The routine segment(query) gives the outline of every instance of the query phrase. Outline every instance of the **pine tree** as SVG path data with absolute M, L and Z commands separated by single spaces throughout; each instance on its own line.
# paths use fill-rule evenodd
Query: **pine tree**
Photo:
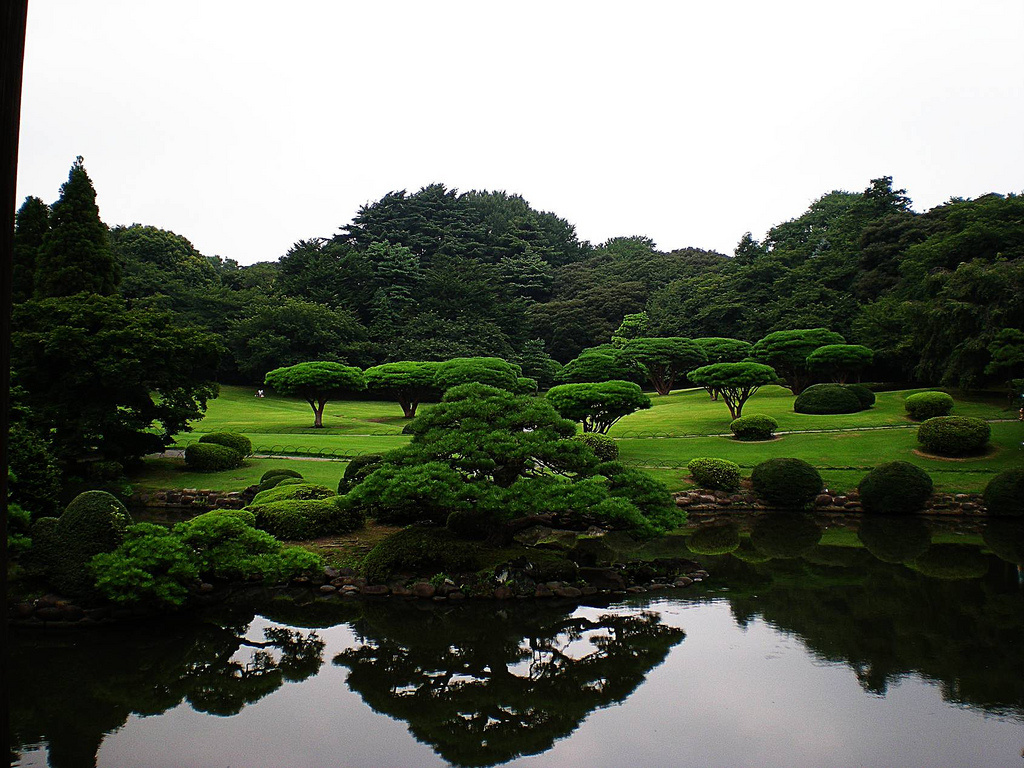
M 31 298 L 34 291 L 34 283 L 38 252 L 49 229 L 50 208 L 40 199 L 32 196 L 26 198 L 23 204 L 16 214 L 14 238 L 12 287 L 13 301 L 19 303 Z
M 119 268 L 110 247 L 108 231 L 100 219 L 96 199 L 96 192 L 79 156 L 71 168 L 68 180 L 61 188 L 61 197 L 52 207 L 49 231 L 44 238 L 38 253 L 34 291 L 37 298 L 68 296 L 83 292 L 110 295 L 116 292 L 119 281 Z

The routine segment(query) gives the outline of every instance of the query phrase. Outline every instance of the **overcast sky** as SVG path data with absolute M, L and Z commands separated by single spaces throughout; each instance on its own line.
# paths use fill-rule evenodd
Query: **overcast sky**
M 434 181 L 459 189 L 507 190 L 574 223 L 581 238 L 597 243 L 612 236 L 650 235 L 664 251 L 690 245 L 729 253 L 746 230 L 760 238 L 770 226 L 798 215 L 815 199 L 833 189 L 861 191 L 873 177 L 892 175 L 921 211 L 955 197 L 1024 191 L 1024 2 L 1017 0 L 794 2 L 526 2 L 250 1 L 30 0 L 23 91 L 18 193 L 54 202 L 76 155 L 83 155 L 106 224 L 148 223 L 187 236 L 201 252 L 249 263 L 280 258 L 297 239 L 332 235 L 366 205 L 392 190 L 414 191 Z

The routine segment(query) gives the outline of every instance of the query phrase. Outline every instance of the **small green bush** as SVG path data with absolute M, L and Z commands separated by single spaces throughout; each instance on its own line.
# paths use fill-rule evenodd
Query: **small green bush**
M 988 561 L 978 548 L 969 545 L 953 544 L 934 544 L 910 564 L 915 570 L 929 577 L 946 580 L 965 580 L 981 578 L 987 573 L 989 566 Z
M 987 521 L 983 533 L 983 540 L 996 556 L 1005 561 L 1019 565 L 1024 565 L 1024 520 L 1011 520 L 999 519 Z
M 942 416 L 931 418 L 922 423 L 918 430 L 917 438 L 927 452 L 942 456 L 957 457 L 973 455 L 983 452 L 988 443 L 991 433 L 991 427 L 982 419 L 974 417 Z
M 845 384 L 844 387 L 855 395 L 860 402 L 862 410 L 872 407 L 876 401 L 875 393 L 871 389 L 864 385 L 860 384 Z
M 740 537 L 739 528 L 735 525 L 731 524 L 699 528 L 687 538 L 687 546 L 694 554 L 711 555 L 721 555 L 735 551 L 740 545 Z
M 746 441 L 767 440 L 772 438 L 779 425 L 775 419 L 769 416 L 760 414 L 751 414 L 746 416 L 742 416 L 732 421 L 730 427 L 733 433 L 737 439 Z
M 738 487 L 740 482 L 740 466 L 734 462 L 724 459 L 704 457 L 699 457 L 690 461 L 687 467 L 696 484 L 701 487 L 711 489 L 730 490 Z
M 932 493 L 933 482 L 926 471 L 906 461 L 894 461 L 874 467 L 860 482 L 858 488 L 864 512 L 884 514 L 907 514 L 919 511 Z
M 922 421 L 935 417 L 949 415 L 954 407 L 954 401 L 952 397 L 944 392 L 931 391 L 914 394 L 907 397 L 905 401 L 905 408 L 910 418 L 917 421 Z
M 751 477 L 753 487 L 758 496 L 771 504 L 785 508 L 801 508 L 811 503 L 823 487 L 822 478 L 816 469 L 805 461 L 795 458 L 774 458 L 761 463 L 754 467 Z
M 383 455 L 376 453 L 358 455 L 352 458 L 346 466 L 343 476 L 339 482 L 338 489 L 338 494 L 344 494 L 363 481 L 367 476 L 380 467 L 383 460 Z
M 864 409 L 857 395 L 848 388 L 839 384 L 816 384 L 805 389 L 797 396 L 794 402 L 794 411 L 798 413 L 811 414 L 841 414 L 857 412 Z
M 51 544 L 57 549 L 43 556 L 52 566 L 51 581 L 60 593 L 76 597 L 88 597 L 94 594 L 94 581 L 87 565 L 94 555 L 115 550 L 122 543 L 127 527 L 133 522 L 125 506 L 114 495 L 101 491 L 86 491 L 72 500 L 54 526 Z M 33 543 L 42 546 L 46 545 L 46 530 L 41 539 Z
M 266 471 L 260 478 L 260 484 L 276 476 L 297 478 L 301 479 L 302 477 L 301 473 L 289 468 L 275 468 Z
M 990 515 L 1003 516 L 1024 516 L 1024 469 L 1015 468 L 999 473 L 989 481 L 984 491 L 983 497 L 986 510 Z
M 401 573 L 424 576 L 440 572 L 451 573 L 477 569 L 476 546 L 458 539 L 447 529 L 419 527 L 410 527 L 391 535 L 382 541 L 368 553 L 363 563 L 364 574 L 370 583 L 386 583 L 394 574 Z
M 273 488 L 257 493 L 249 506 L 254 507 L 263 504 L 292 499 L 308 500 L 329 498 L 337 495 L 333 490 L 324 486 L 300 481 L 296 478 L 287 478 L 296 482 L 289 483 L 285 479 Z
M 184 454 L 185 463 L 191 469 L 197 471 L 221 471 L 238 467 L 242 464 L 243 456 L 235 450 L 226 446 L 214 443 L 194 443 L 186 447 Z
M 197 580 L 200 572 L 191 557 L 191 550 L 169 529 L 149 523 L 139 523 L 129 527 L 122 545 L 112 552 L 97 554 L 92 558 L 90 567 L 95 577 L 97 589 L 109 600 L 122 603 L 132 603 L 153 601 L 174 606 L 181 606 L 187 600 L 189 584 Z
M 599 461 L 604 462 L 617 460 L 619 456 L 619 448 L 616 442 L 611 438 L 606 435 L 598 433 L 589 432 L 576 435 L 572 439 L 576 440 L 585 444 L 591 448 Z
M 249 438 L 243 435 L 235 433 L 217 432 L 202 435 L 199 439 L 199 443 L 207 443 L 216 444 L 228 447 L 236 451 L 244 458 L 252 455 L 253 451 L 252 444 Z
M 256 519 L 256 527 L 267 532 L 280 539 L 296 541 L 313 539 L 319 537 L 347 533 L 362 527 L 365 521 L 362 512 L 342 497 L 333 496 L 329 498 L 311 499 L 288 499 L 252 506 Z

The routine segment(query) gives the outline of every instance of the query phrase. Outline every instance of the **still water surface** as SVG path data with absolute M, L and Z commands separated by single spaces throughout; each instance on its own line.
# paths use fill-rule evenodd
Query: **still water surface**
M 220 616 L 216 622 L 68 636 L 14 633 L 11 723 L 23 766 L 257 767 L 457 766 L 807 766 L 1024 767 L 1024 596 L 1019 567 L 978 546 L 934 542 L 910 564 L 882 561 L 852 540 L 844 546 L 801 545 L 799 556 L 774 550 L 765 535 L 745 530 L 734 553 L 701 558 L 713 576 L 706 584 L 604 606 L 560 607 L 538 601 L 444 606 L 413 604 L 281 604 Z M 872 549 L 891 560 L 899 554 Z

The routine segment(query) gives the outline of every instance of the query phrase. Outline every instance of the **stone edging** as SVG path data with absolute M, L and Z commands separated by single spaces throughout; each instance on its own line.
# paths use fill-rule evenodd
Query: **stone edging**
M 747 510 L 760 511 L 775 509 L 757 497 L 753 492 L 742 490 L 734 492 L 697 489 L 674 494 L 676 505 L 684 510 L 696 512 L 714 512 Z M 986 515 L 981 493 L 934 493 L 926 502 L 919 514 L 973 516 Z M 859 513 L 863 512 L 859 494 L 856 490 L 841 494 L 824 489 L 814 500 L 814 510 L 824 512 Z

